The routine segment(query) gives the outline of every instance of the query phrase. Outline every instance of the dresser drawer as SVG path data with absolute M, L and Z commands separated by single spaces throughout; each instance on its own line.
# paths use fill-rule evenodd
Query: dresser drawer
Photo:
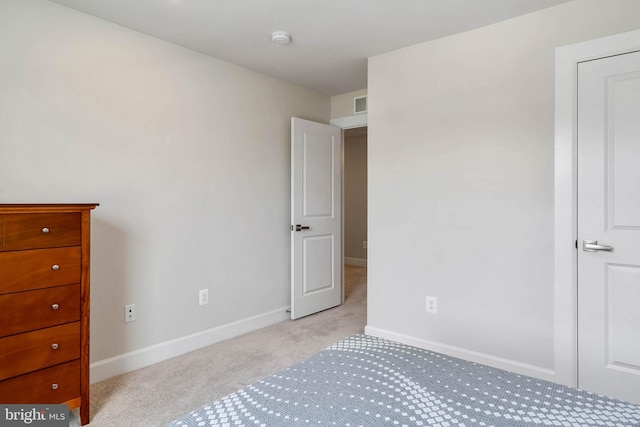
M 4 216 L 4 251 L 29 249 L 74 246 L 81 245 L 81 213 L 58 213 L 56 214 L 9 214 Z
M 64 402 L 80 396 L 80 361 L 76 360 L 21 376 L 12 378 L 4 381 L 0 381 L 0 402 L 7 404 L 21 404 L 25 403 L 34 404 L 55 404 Z
M 0 338 L 0 380 L 2 380 L 80 358 L 80 322 L 77 322 L 31 332 Z
M 14 252 L 0 252 L 0 294 L 78 283 L 81 279 L 81 247 L 76 247 L 65 248 L 30 250 Z
M 26 292 L 0 295 L 0 336 L 6 336 L 62 324 L 74 322 L 80 320 L 80 285 L 76 284 Z

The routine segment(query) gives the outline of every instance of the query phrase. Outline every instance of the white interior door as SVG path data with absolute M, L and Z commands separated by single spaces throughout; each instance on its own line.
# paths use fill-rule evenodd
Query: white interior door
M 583 62 L 578 65 L 578 367 L 578 387 L 640 404 L 640 52 Z
M 291 216 L 292 220 L 291 241 L 292 270 L 291 297 L 291 318 L 296 319 L 339 305 L 342 301 L 342 247 L 341 164 L 342 148 L 341 129 L 336 127 L 296 118 L 292 118 L 292 175 Z

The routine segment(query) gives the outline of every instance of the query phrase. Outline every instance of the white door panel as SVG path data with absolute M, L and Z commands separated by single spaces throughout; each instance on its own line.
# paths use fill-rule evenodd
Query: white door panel
M 333 257 L 334 235 L 319 235 L 313 236 L 303 237 L 303 284 L 302 295 L 307 296 L 314 293 L 327 290 L 332 288 L 336 285 L 333 280 Z
M 640 338 L 640 309 L 638 305 L 640 298 L 640 267 L 632 267 L 620 265 L 607 265 L 606 280 L 606 290 L 607 312 L 611 314 L 607 322 L 609 355 L 608 359 L 609 365 L 636 370 L 640 367 L 640 351 L 638 351 L 638 342 Z
M 634 402 L 640 403 L 640 52 L 580 63 L 578 67 L 578 320 L 578 384 L 580 388 Z M 608 245 L 613 250 L 585 251 L 582 244 L 584 240 L 595 241 L 605 250 Z
M 341 161 L 342 149 L 341 128 L 308 121 L 292 117 L 292 255 L 291 316 L 294 319 L 339 305 L 342 301 L 342 249 L 341 230 L 342 226 L 341 213 Z M 296 224 L 302 228 L 297 232 Z
M 333 181 L 334 169 L 333 165 L 335 145 L 332 136 L 305 131 L 302 136 L 303 172 L 303 218 L 324 218 L 331 219 L 334 215 L 334 188 Z

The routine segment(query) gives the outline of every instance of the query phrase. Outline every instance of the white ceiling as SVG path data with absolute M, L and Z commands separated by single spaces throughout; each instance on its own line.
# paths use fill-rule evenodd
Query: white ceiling
M 367 88 L 367 58 L 403 47 L 465 31 L 563 3 L 570 0 L 51 0 L 58 3 L 147 34 L 329 95 Z M 285 47 L 271 43 L 271 33 L 276 30 L 290 31 L 293 42 Z

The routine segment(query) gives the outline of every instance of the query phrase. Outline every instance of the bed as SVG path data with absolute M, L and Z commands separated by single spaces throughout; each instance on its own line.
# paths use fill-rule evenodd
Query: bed
M 342 340 L 312 357 L 185 415 L 166 425 L 171 427 L 294 426 L 340 426 L 345 427 L 412 426 L 446 427 L 469 426 L 552 426 L 575 427 L 598 426 L 640 426 L 640 406 L 541 380 L 466 361 L 372 336 L 357 335 Z

